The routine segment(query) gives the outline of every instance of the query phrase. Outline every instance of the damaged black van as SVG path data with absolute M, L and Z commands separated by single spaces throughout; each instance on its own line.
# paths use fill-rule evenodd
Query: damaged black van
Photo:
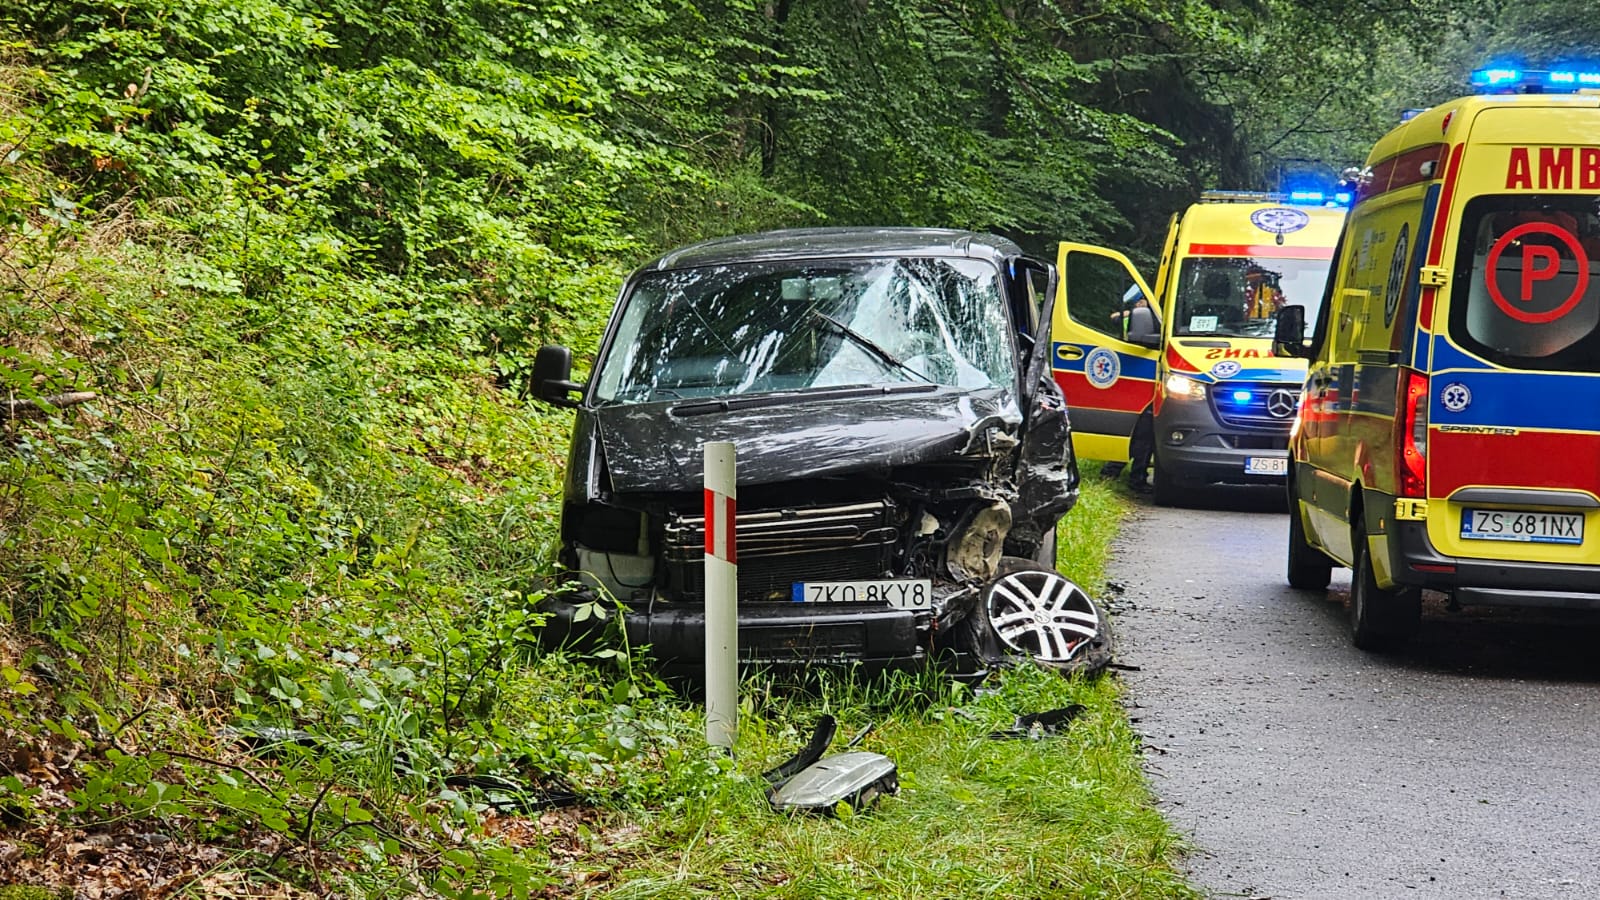
M 570 574 L 569 589 L 548 601 L 550 635 L 575 638 L 603 623 L 574 612 L 593 602 L 620 609 L 628 640 L 671 668 L 704 664 L 702 443 L 728 440 L 736 444 L 739 649 L 743 662 L 767 665 L 863 664 L 872 669 L 911 666 L 936 657 L 959 673 L 980 673 L 1018 652 L 1065 668 L 1106 649 L 1103 617 L 1087 595 L 1054 571 L 1054 526 L 1076 501 L 1079 479 L 1064 400 L 1050 376 L 1049 303 L 1055 292 L 1053 267 L 1001 238 L 951 229 L 790 229 L 707 241 L 670 252 L 633 273 L 625 282 L 586 384 L 571 381 L 571 352 L 555 345 L 540 348 L 530 386 L 538 400 L 576 410 L 562 512 L 560 562 Z

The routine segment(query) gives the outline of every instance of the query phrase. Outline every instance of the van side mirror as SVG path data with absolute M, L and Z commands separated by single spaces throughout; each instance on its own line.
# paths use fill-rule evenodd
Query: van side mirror
M 572 354 L 567 347 L 556 345 L 546 345 L 539 348 L 536 354 L 530 379 L 533 397 L 537 400 L 559 407 L 574 408 L 578 406 L 577 402 L 570 398 L 570 392 L 583 390 L 584 385 L 571 382 Z
M 1273 353 L 1279 356 L 1309 358 L 1310 352 L 1304 343 L 1305 335 L 1305 307 L 1297 305 L 1281 307 L 1277 315 L 1273 343 Z

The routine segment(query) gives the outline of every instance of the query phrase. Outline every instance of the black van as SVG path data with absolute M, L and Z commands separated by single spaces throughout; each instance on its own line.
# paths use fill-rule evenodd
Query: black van
M 1064 401 L 1049 373 L 1048 309 L 1055 269 L 1001 238 L 949 229 L 794 229 L 713 240 L 674 250 L 634 272 L 625 282 L 587 383 L 571 382 L 571 353 L 564 347 L 541 347 L 532 380 L 536 398 L 576 410 L 561 525 L 561 563 L 571 574 L 570 589 L 549 601 L 551 635 L 562 638 L 594 630 L 596 608 L 619 608 L 629 641 L 668 665 L 699 667 L 704 659 L 702 443 L 731 440 L 737 449 L 737 549 L 741 659 L 766 665 L 862 664 L 885 669 L 945 656 L 960 672 L 982 672 L 1009 653 L 1023 652 L 1049 664 L 1080 665 L 1102 632 L 1099 612 L 1084 593 L 1054 571 L 1054 525 L 1077 499 L 1078 474 Z

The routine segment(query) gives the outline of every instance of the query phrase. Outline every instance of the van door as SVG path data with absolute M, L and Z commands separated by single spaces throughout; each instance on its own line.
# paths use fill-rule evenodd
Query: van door
M 1129 312 L 1140 297 L 1149 298 L 1152 315 L 1156 314 L 1155 296 L 1124 254 L 1104 248 L 1063 241 L 1058 254 L 1059 285 L 1053 318 L 1051 366 L 1071 410 L 1074 449 L 1080 458 L 1120 461 L 1128 459 L 1129 439 L 1140 414 L 1152 403 L 1160 348 L 1144 346 L 1129 339 L 1129 324 L 1144 319 Z M 1155 327 L 1157 343 L 1164 332 L 1164 322 Z
M 1600 526 L 1600 201 L 1595 194 L 1535 191 L 1486 193 L 1468 199 L 1459 215 L 1458 244 L 1443 322 L 1435 322 L 1429 409 L 1427 492 L 1430 502 L 1429 537 L 1441 551 L 1454 556 L 1556 563 L 1600 564 L 1600 543 L 1593 530 Z M 1573 157 L 1591 156 L 1600 174 L 1600 147 L 1580 145 L 1570 148 Z

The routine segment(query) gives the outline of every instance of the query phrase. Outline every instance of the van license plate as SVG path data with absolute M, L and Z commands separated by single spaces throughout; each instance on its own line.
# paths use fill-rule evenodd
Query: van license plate
M 1463 508 L 1461 520 L 1461 535 L 1462 539 L 1581 545 L 1583 540 L 1584 518 L 1581 514 L 1550 513 L 1507 510 L 1488 510 Z
M 931 581 L 924 579 L 892 579 L 887 580 L 803 582 L 792 583 L 791 600 L 798 603 L 884 603 L 897 608 L 916 610 L 931 610 Z
M 1248 474 L 1285 475 L 1287 471 L 1287 457 L 1247 457 L 1244 464 L 1244 471 Z

